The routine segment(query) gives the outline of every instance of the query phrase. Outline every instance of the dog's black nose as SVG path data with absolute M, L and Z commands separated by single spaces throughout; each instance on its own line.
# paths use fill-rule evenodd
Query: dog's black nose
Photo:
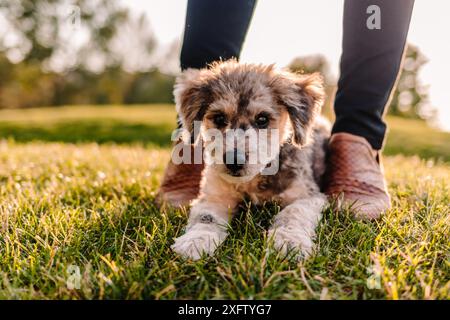
M 236 173 L 240 171 L 244 167 L 245 163 L 245 154 L 241 151 L 237 149 L 234 149 L 234 150 L 226 152 L 223 157 L 223 160 L 228 170 L 232 173 Z

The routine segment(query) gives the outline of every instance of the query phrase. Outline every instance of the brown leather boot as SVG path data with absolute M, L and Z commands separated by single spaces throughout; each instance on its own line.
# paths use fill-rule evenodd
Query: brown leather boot
M 160 206 L 167 204 L 178 207 L 189 205 L 190 201 L 196 198 L 199 194 L 200 182 L 204 165 L 205 164 L 193 164 L 174 164 L 171 159 L 168 164 L 159 190 L 156 199 L 157 204 Z M 194 155 L 194 147 L 191 146 L 191 155 Z
M 356 218 L 361 219 L 375 219 L 380 217 L 380 215 L 390 208 L 390 198 L 387 189 L 379 154 L 378 150 L 374 150 L 365 138 L 347 133 L 336 133 L 331 136 L 329 144 L 327 166 L 327 170 L 325 178 L 325 193 L 330 197 L 337 201 L 339 207 L 346 206 L 351 208 Z

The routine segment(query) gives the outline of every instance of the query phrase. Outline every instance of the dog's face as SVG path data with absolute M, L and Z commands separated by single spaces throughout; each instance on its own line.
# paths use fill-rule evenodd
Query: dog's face
M 288 72 L 275 70 L 272 65 L 268 66 L 244 64 L 232 60 L 227 62 L 215 63 L 209 68 L 200 70 L 188 69 L 177 79 L 174 92 L 177 109 L 185 129 L 194 135 L 194 129 L 200 125 L 200 133 L 205 145 L 205 153 L 209 164 L 231 182 L 237 182 L 250 179 L 260 173 L 277 157 L 280 145 L 290 138 L 293 143 L 300 147 L 308 142 L 315 115 L 319 113 L 323 101 L 324 93 L 322 86 L 322 79 L 318 74 L 306 75 L 299 75 Z M 221 139 L 219 149 L 217 139 Z

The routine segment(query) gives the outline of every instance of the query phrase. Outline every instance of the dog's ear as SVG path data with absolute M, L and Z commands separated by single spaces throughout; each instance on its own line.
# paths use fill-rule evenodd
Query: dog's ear
M 202 121 L 208 107 L 212 102 L 212 95 L 209 83 L 211 76 L 211 72 L 207 69 L 187 69 L 182 74 L 177 77 L 174 88 L 174 95 L 177 111 L 183 126 L 191 135 L 194 135 L 194 121 Z
M 292 141 L 295 145 L 302 146 L 307 143 L 312 131 L 312 125 L 316 116 L 320 113 L 325 96 L 325 92 L 323 86 L 323 77 L 318 73 L 304 75 L 287 72 L 281 72 L 275 79 L 272 84 L 279 103 L 285 106 L 291 121 L 293 132 Z

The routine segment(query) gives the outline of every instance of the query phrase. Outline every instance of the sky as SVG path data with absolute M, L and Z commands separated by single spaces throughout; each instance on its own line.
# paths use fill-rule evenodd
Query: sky
M 341 47 L 343 0 L 260 0 L 257 4 L 254 14 L 241 55 L 241 61 L 245 62 L 266 63 L 275 63 L 281 67 L 286 66 L 294 57 L 318 53 L 322 54 L 330 61 L 333 74 L 337 76 Z M 439 113 L 439 126 L 444 129 L 450 131 L 450 88 L 449 84 L 450 64 L 450 0 L 416 0 L 408 38 L 408 42 L 418 45 L 429 61 L 423 68 L 419 76 L 422 83 L 429 86 L 429 93 L 431 105 L 437 108 Z M 160 45 L 167 46 L 175 40 L 181 40 L 184 24 L 187 0 L 162 1 L 158 0 L 123 0 L 123 3 L 137 13 L 145 12 Z

